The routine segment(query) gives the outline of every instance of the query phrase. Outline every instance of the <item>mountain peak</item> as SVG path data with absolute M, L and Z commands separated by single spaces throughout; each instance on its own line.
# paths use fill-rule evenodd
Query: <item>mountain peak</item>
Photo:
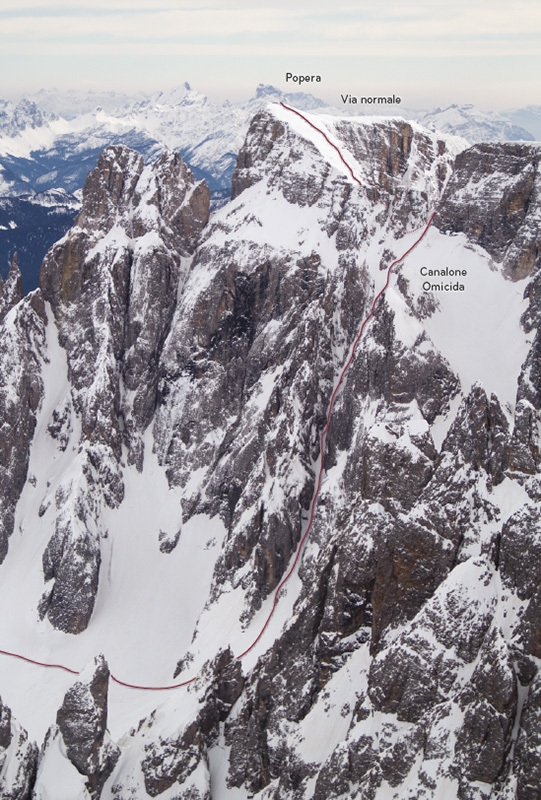
M 261 100 L 266 100 L 271 97 L 283 97 L 284 93 L 279 89 L 269 84 L 264 84 L 260 83 L 257 87 L 255 95 L 255 98 Z

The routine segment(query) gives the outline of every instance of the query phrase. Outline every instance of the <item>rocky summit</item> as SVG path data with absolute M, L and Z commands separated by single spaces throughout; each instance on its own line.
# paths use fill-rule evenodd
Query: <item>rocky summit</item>
M 395 800 L 534 800 L 541 797 L 541 337 L 541 147 L 531 144 L 474 144 L 398 118 L 332 118 L 269 105 L 254 116 L 237 160 L 231 201 L 209 215 L 210 191 L 173 152 L 149 164 L 123 145 L 106 148 L 85 184 L 81 209 L 71 230 L 50 249 L 41 267 L 40 288 L 23 298 L 16 261 L 0 288 L 0 795 L 7 800 Z

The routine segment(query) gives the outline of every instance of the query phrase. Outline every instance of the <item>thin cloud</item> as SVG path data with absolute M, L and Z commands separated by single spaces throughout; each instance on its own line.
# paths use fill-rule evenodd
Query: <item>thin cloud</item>
M 431 14 L 423 15 L 424 6 L 417 5 L 406 9 L 383 3 L 379 11 L 347 8 L 316 11 L 312 9 L 271 7 L 224 9 L 224 2 L 195 9 L 175 2 L 175 8 L 143 9 L 136 0 L 126 0 L 126 11 L 122 10 L 122 2 L 117 2 L 113 8 L 101 9 L 101 0 L 96 0 L 92 7 L 85 6 L 74 11 L 72 6 L 63 13 L 61 4 L 53 7 L 38 2 L 39 13 L 26 13 L 30 8 L 4 13 L 1 27 L 2 49 L 10 51 L 27 43 L 34 52 L 47 53 L 47 47 L 54 48 L 54 52 L 73 53 L 73 47 L 87 43 L 87 53 L 94 47 L 97 55 L 112 41 L 128 52 L 131 44 L 148 44 L 152 53 L 154 44 L 171 42 L 197 48 L 203 54 L 207 45 L 215 53 L 229 53 L 229 43 L 240 49 L 239 54 L 264 54 L 357 55 L 361 46 L 364 53 L 425 56 L 477 54 L 538 54 L 541 49 L 541 8 L 523 0 L 510 8 L 496 7 L 487 15 L 482 7 L 458 5 L 432 8 Z
M 381 53 L 381 48 L 390 48 L 395 55 L 434 56 L 440 54 L 539 53 L 541 49 L 541 6 L 524 0 L 510 6 L 492 5 L 489 14 L 485 3 L 447 5 L 419 3 L 409 7 L 384 1 L 377 7 L 363 3 L 356 7 L 340 4 L 329 13 L 328 6 L 320 9 L 280 3 L 248 8 L 239 0 L 233 4 L 215 0 L 196 7 L 192 3 L 175 0 L 160 0 L 159 7 L 149 10 L 147 0 L 117 0 L 111 5 L 102 0 L 74 8 L 71 2 L 58 2 L 52 5 L 44 0 L 16 3 L 4 0 L 1 19 L 0 36 L 3 49 L 26 48 L 46 53 L 48 43 L 52 49 L 70 52 L 74 41 L 94 42 L 97 54 L 110 40 L 122 47 L 129 47 L 134 41 L 151 49 L 155 43 L 178 42 L 203 55 L 207 46 L 228 48 L 233 42 L 244 53 L 252 54 L 255 43 L 259 52 L 325 55 L 363 54 Z
M 110 86 L 111 81 L 138 89 L 142 81 L 157 88 L 177 79 L 223 86 L 224 97 L 230 94 L 232 86 L 250 86 L 260 81 L 277 82 L 291 68 L 325 74 L 325 87 L 335 86 L 337 91 L 361 79 L 371 86 L 382 80 L 421 94 L 427 86 L 437 98 L 443 94 L 471 101 L 475 92 L 484 99 L 489 91 L 503 104 L 503 90 L 514 100 L 521 92 L 531 102 L 538 102 L 539 57 L 541 49 L 541 5 L 538 0 L 454 0 L 415 0 L 407 4 L 393 0 L 333 0 L 271 0 L 256 7 L 252 0 L 159 0 L 150 8 L 147 0 L 83 0 L 80 6 L 69 0 L 0 0 L 0 73 L 5 93 L 26 85 L 81 85 L 90 80 Z
M 248 15 L 241 11 L 204 10 L 190 11 L 154 11 L 128 16 L 114 14 L 86 16 L 82 19 L 80 15 L 36 18 L 25 17 L 9 18 L 2 22 L 2 39 L 9 40 L 51 41 L 56 42 L 81 37 L 85 39 L 102 37 L 106 40 L 112 37 L 122 41 L 144 40 L 155 41 L 178 37 L 183 41 L 195 36 L 211 40 L 222 39 L 232 36 L 244 36 L 259 35 L 263 37 L 290 31 L 292 26 L 301 24 L 302 15 L 295 11 L 283 12 L 262 9 L 253 11 Z

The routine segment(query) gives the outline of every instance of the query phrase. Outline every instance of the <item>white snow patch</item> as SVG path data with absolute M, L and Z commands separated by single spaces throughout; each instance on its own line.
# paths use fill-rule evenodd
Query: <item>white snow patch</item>
M 229 756 L 231 748 L 225 744 L 225 739 L 222 722 L 220 726 L 220 733 L 218 743 L 212 748 L 208 752 L 211 791 L 213 800 L 246 800 L 246 793 L 244 789 L 233 787 L 229 788 L 227 785 L 227 780 L 229 769 Z
M 45 755 L 39 765 L 34 793 L 35 800 L 91 800 L 85 785 L 85 778 L 69 760 L 66 755 L 65 746 L 60 732 L 57 728 L 48 743 Z
M 425 281 L 435 284 L 463 283 L 465 291 L 440 291 L 432 293 L 440 306 L 423 324 L 430 338 L 460 379 L 463 392 L 467 394 L 475 382 L 480 382 L 487 393 L 495 393 L 502 404 L 514 405 L 520 369 L 527 355 L 530 340 L 520 325 L 520 318 L 528 306 L 523 297 L 524 281 L 513 283 L 496 270 L 488 254 L 478 248 L 473 248 L 464 235 L 447 236 L 431 227 L 424 239 L 405 261 L 402 269 L 409 282 L 413 295 L 418 298 L 424 294 L 422 286 Z M 421 275 L 421 269 L 441 269 L 445 268 L 467 270 L 467 276 L 450 278 Z
M 505 523 L 514 513 L 532 501 L 526 491 L 518 482 L 505 477 L 501 483 L 492 487 L 490 499 L 499 507 L 501 516 L 500 520 L 501 524 Z
M 308 763 L 324 763 L 338 744 L 346 738 L 351 722 L 353 711 L 359 690 L 367 686 L 367 673 L 370 663 L 369 644 L 367 643 L 358 648 L 344 666 L 334 674 L 308 714 L 299 724 L 299 735 L 301 739 L 297 751 L 301 758 Z

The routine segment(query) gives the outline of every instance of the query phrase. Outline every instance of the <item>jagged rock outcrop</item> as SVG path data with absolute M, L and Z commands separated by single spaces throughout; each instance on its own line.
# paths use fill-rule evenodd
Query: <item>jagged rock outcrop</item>
M 8 548 L 8 541 L 14 530 L 16 505 L 28 477 L 28 467 L 31 443 L 36 424 L 36 417 L 43 395 L 42 369 L 46 348 L 46 313 L 43 301 L 39 295 L 31 295 L 16 305 L 0 327 L 0 373 L 2 380 L 0 387 L 0 490 L 2 501 L 0 507 L 0 563 L 5 559 Z M 15 263 L 3 288 L 8 290 L 6 296 L 14 298 L 11 291 L 18 282 L 17 268 Z
M 149 424 L 155 404 L 156 380 L 155 367 L 171 322 L 183 259 L 192 254 L 198 237 L 208 218 L 208 191 L 203 182 L 198 185 L 178 154 L 165 154 L 152 166 L 145 168 L 142 157 L 124 147 L 112 147 L 105 150 L 85 186 L 82 209 L 71 232 L 48 253 L 42 269 L 41 288 L 45 300 L 50 301 L 59 329 L 60 344 L 67 350 L 70 381 L 73 387 L 75 411 L 81 415 L 84 438 L 99 451 L 104 444 L 118 461 L 122 437 L 120 420 L 124 419 L 127 431 L 126 439 L 135 451 L 131 458 L 140 465 L 140 443 L 131 442 L 130 432 L 135 437 Z M 117 503 L 122 497 L 121 479 L 111 475 L 108 502 Z M 118 384 L 121 375 L 132 401 L 123 408 Z
M 539 793 L 539 788 L 541 784 L 541 763 L 539 757 L 539 750 L 541 746 L 541 714 L 540 691 L 541 680 L 539 673 L 529 688 L 529 693 L 522 712 L 520 730 L 516 747 L 517 800 L 535 800 Z
M 492 479 L 494 483 L 499 483 L 503 480 L 507 462 L 507 454 L 509 443 L 509 424 L 497 398 L 494 394 L 489 399 L 481 386 L 475 385 L 460 408 L 442 446 L 442 451 L 458 454 L 465 463 L 470 465 L 476 470 L 483 469 Z
M 37 746 L 30 742 L 27 733 L 12 716 L 10 708 L 0 700 L 0 795 L 5 800 L 30 800 L 35 777 L 38 754 Z
M 470 240 L 485 249 L 496 261 L 501 262 L 511 280 L 520 280 L 539 270 L 539 209 L 541 182 L 539 167 L 539 148 L 528 144 L 508 143 L 497 145 L 487 143 L 475 145 L 457 156 L 452 176 L 447 185 L 434 224 L 445 233 L 465 233 Z M 472 192 L 470 187 L 476 183 L 476 191 Z
M 177 784 L 185 793 L 194 779 L 193 773 L 203 770 L 208 773 L 208 750 L 217 743 L 219 735 L 219 726 L 227 717 L 232 707 L 242 692 L 244 682 L 241 666 L 230 651 L 222 651 L 206 669 L 198 683 L 211 682 L 200 699 L 198 713 L 188 726 L 165 740 L 147 746 L 141 766 L 148 795 L 155 797 Z M 207 777 L 207 791 L 196 790 L 189 795 L 196 800 L 211 800 L 210 783 Z
M 179 708 L 173 700 L 177 713 L 170 707 L 170 720 L 157 739 L 154 732 L 163 723 L 165 708 L 155 711 L 124 740 L 121 755 L 104 788 L 103 797 L 117 797 L 132 796 L 153 798 L 163 796 L 185 797 L 194 800 L 208 800 L 212 797 L 209 767 L 209 752 L 222 741 L 223 723 L 243 690 L 244 680 L 241 666 L 230 650 L 224 650 L 204 666 L 196 682 L 188 687 Z
M 145 167 L 141 157 L 125 147 L 112 147 L 105 150 L 85 186 L 82 209 L 73 228 L 49 253 L 42 268 L 41 293 L 52 309 L 61 346 L 65 349 L 71 393 L 68 404 L 52 412 L 73 428 L 73 417 L 80 423 L 80 478 L 63 482 L 57 489 L 54 500 L 57 510 L 54 532 L 42 558 L 45 582 L 55 581 L 43 594 L 39 613 L 62 631 L 77 633 L 87 628 L 93 609 L 98 585 L 101 556 L 100 539 L 108 534 L 100 521 L 102 504 L 115 508 L 122 501 L 124 490 L 120 461 L 123 441 L 128 448 L 128 462 L 142 469 L 143 455 L 142 435 L 151 421 L 157 400 L 158 360 L 172 320 L 178 284 L 200 233 L 208 218 L 209 194 L 205 184 L 196 182 L 178 154 L 163 154 L 153 166 Z M 52 436 L 61 434 L 53 419 Z
M 108 667 L 103 657 L 97 657 L 81 676 L 79 680 L 69 689 L 57 714 L 56 725 L 49 729 L 41 752 L 34 796 L 38 800 L 42 797 L 49 797 L 53 788 L 50 777 L 56 761 L 57 776 L 51 780 L 57 783 L 57 792 L 65 791 L 67 782 L 64 772 L 57 762 L 59 754 L 68 761 L 66 768 L 76 782 L 78 777 L 87 797 L 97 800 L 101 797 L 104 784 L 112 772 L 120 754 L 119 748 L 112 742 L 107 731 L 107 704 L 109 673 Z
M 540 390 L 541 380 L 541 336 L 538 329 L 519 377 L 513 429 L 510 445 L 509 462 L 510 469 L 530 475 L 536 474 L 540 461 L 540 446 L 538 422 L 541 410 L 541 394 Z

